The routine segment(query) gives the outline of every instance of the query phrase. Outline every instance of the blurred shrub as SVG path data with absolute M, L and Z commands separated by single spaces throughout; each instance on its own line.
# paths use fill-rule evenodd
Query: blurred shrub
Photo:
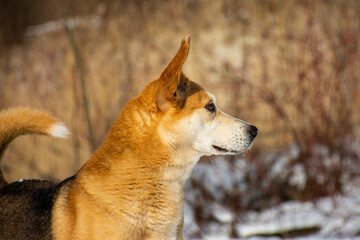
M 299 148 L 300 154 L 292 161 L 292 165 L 300 164 L 306 172 L 306 182 L 303 189 L 296 191 L 281 187 L 289 193 L 283 199 L 299 198 L 305 200 L 336 193 L 342 191 L 344 175 L 355 174 L 354 167 L 358 169 L 359 159 L 359 113 L 356 109 L 360 108 L 359 61 L 360 54 L 359 43 L 360 32 L 359 24 L 360 20 L 359 15 L 360 7 L 357 1 L 300 1 L 289 9 L 289 14 L 297 17 L 292 21 L 280 14 L 276 24 L 283 24 L 283 32 L 277 33 L 267 28 L 262 29 L 262 38 L 256 46 L 261 70 L 260 81 L 256 82 L 245 75 L 248 69 L 244 69 L 244 74 L 238 79 L 241 83 L 246 84 L 253 93 L 253 97 L 260 99 L 262 103 L 267 105 L 277 121 L 281 121 L 285 136 L 293 144 Z M 268 6 L 267 12 L 273 11 L 274 6 Z M 277 58 L 270 52 L 276 50 Z

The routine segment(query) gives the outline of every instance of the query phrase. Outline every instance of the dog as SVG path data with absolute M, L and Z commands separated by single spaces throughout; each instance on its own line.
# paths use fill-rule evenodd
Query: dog
M 0 239 L 54 239 L 58 240 L 99 239 L 183 239 L 183 186 L 201 156 L 220 155 L 235 155 L 249 149 L 258 133 L 258 129 L 254 126 L 226 114 L 217 107 L 215 97 L 185 75 L 182 70 L 190 48 L 190 37 L 186 36 L 183 40 L 177 53 L 158 78 L 150 83 L 141 93 L 127 104 L 109 131 L 101 145 L 75 175 L 58 184 L 49 181 L 29 180 L 8 184 L 1 172 L 0 177 Z M 6 111 L 0 114 L 0 152 L 2 156 L 7 145 L 17 136 L 30 133 L 36 133 L 65 138 L 69 133 L 65 125 L 47 113 L 29 109 L 15 109 Z

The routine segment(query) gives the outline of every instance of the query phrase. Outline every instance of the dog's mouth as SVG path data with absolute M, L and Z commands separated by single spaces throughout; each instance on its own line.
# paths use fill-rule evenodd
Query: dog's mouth
M 219 152 L 226 153 L 233 153 L 235 154 L 240 152 L 238 151 L 230 150 L 223 148 L 220 147 L 215 145 L 212 145 L 213 148 Z

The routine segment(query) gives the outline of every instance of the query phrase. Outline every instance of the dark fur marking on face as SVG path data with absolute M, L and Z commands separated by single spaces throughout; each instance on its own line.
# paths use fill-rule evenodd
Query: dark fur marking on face
M 194 82 L 190 81 L 188 77 L 185 76 L 185 74 L 181 73 L 179 82 L 177 86 L 176 92 L 173 95 L 177 97 L 175 107 L 178 109 L 180 109 L 184 107 L 185 103 L 187 98 L 199 91 L 204 89 L 201 86 Z

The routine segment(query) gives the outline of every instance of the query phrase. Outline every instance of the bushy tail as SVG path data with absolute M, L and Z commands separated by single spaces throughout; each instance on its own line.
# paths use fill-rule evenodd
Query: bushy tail
M 39 110 L 35 110 L 27 108 L 16 108 L 7 110 L 3 111 L 0 111 L 0 163 L 6 148 L 10 142 L 18 136 L 28 134 L 40 134 L 52 136 L 62 138 L 66 138 L 70 133 L 64 124 L 52 116 L 48 113 Z M 8 184 L 0 167 L 0 188 Z

